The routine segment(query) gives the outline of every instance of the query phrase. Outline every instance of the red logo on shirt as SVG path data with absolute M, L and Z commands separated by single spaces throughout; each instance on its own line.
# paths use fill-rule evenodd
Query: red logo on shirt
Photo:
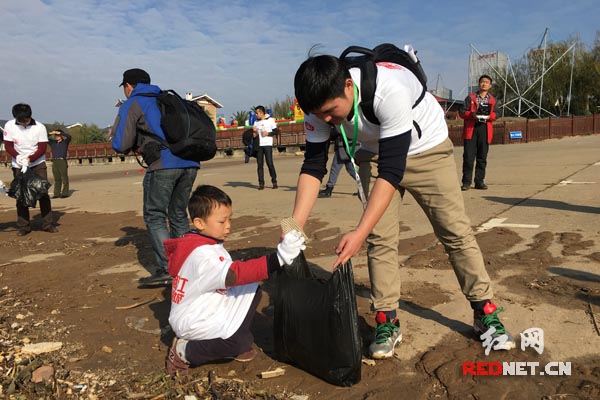
M 222 263 L 224 260 L 225 260 L 223 256 L 220 256 L 219 259 Z
M 389 62 L 379 62 L 375 65 L 390 69 L 394 69 L 399 70 L 403 69 L 403 67 L 397 64 Z
M 314 131 L 315 130 L 314 125 L 313 127 L 310 123 L 306 122 L 305 121 L 304 125 L 306 129 L 310 131 Z
M 176 304 L 179 304 L 183 299 L 185 295 L 185 291 L 184 289 L 188 279 L 182 278 L 178 275 L 173 279 L 172 286 L 172 302 Z

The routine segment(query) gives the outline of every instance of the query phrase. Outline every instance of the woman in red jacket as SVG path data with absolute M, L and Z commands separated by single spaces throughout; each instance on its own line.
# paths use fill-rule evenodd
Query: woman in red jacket
M 461 189 L 464 191 L 469 190 L 473 179 L 473 166 L 475 162 L 475 189 L 485 190 L 488 188 L 484 181 L 487 162 L 487 158 L 488 150 L 493 138 L 493 123 L 496 119 L 495 107 L 496 101 L 494 97 L 488 92 L 492 85 L 492 80 L 490 76 L 486 75 L 482 75 L 479 79 L 479 91 L 476 93 L 470 93 L 459 112 L 460 117 L 465 120 L 463 134 L 464 143 L 463 160 L 463 172 Z

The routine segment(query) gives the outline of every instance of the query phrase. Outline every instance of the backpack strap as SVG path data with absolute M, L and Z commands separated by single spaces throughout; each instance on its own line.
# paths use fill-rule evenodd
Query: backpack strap
M 138 132 L 139 133 L 143 135 L 151 138 L 159 142 L 163 147 L 164 148 L 169 148 L 169 145 L 167 141 L 154 133 L 146 130 L 139 129 Z M 162 94 L 166 92 L 170 92 L 170 90 L 166 91 L 160 91 L 162 92 L 158 94 L 152 93 L 138 93 L 133 95 L 133 97 L 139 96 L 144 97 L 150 97 L 157 98 Z M 156 105 L 160 108 L 158 104 Z M 162 111 L 161 114 L 162 116 Z
M 350 46 L 342 52 L 339 59 L 346 61 L 349 68 L 358 66 L 361 71 L 361 82 L 360 84 L 361 98 L 360 106 L 366 119 L 379 126 L 380 122 L 374 113 L 374 109 L 373 105 L 376 86 L 377 72 L 377 67 L 375 63 L 375 53 L 370 49 L 358 46 Z M 347 57 L 351 53 L 357 53 L 362 55 L 357 57 Z
M 420 95 L 413 105 L 412 107 L 413 109 L 416 108 L 423 99 L 425 96 L 426 91 L 426 87 L 424 85 L 422 91 Z

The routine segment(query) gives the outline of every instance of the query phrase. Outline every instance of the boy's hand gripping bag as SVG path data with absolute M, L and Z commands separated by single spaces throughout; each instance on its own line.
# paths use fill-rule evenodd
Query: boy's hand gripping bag
M 274 303 L 274 338 L 275 352 L 280 360 L 297 366 L 330 383 L 340 386 L 350 386 L 359 382 L 361 377 L 362 346 L 358 328 L 358 318 L 351 262 L 339 266 L 327 280 L 317 279 L 310 270 L 302 251 L 292 265 L 284 268 L 276 274 Z

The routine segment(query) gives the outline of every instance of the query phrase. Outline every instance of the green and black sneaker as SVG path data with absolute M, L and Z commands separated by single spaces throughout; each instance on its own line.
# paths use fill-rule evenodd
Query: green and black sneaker
M 482 335 L 492 328 L 496 330 L 491 336 L 494 341 L 494 350 L 509 350 L 516 347 L 516 343 L 513 337 L 505 328 L 498 316 L 499 313 L 503 311 L 503 307 L 497 308 L 495 304 L 488 300 L 480 310 L 474 310 L 474 322 L 473 327 L 475 332 L 483 342 Z
M 377 325 L 375 331 L 375 338 L 369 347 L 369 353 L 372 359 L 385 359 L 393 357 L 395 347 L 402 339 L 402 334 L 400 330 L 400 324 L 398 319 L 388 320 L 386 314 L 380 310 L 376 316 Z

